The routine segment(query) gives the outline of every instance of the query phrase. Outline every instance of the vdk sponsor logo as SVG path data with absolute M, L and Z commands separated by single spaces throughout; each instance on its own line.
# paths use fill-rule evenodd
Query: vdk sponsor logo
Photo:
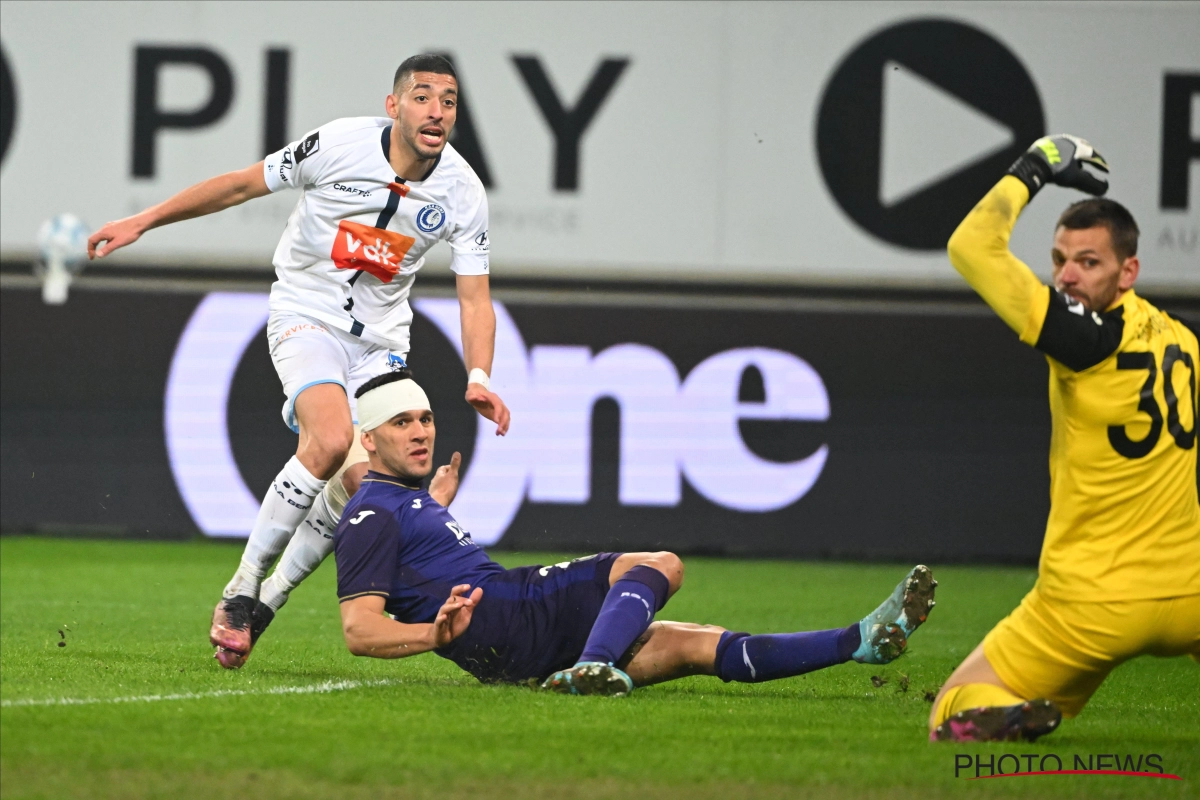
M 354 269 L 368 272 L 388 284 L 399 271 L 404 258 L 414 242 L 414 238 L 393 231 L 344 220 L 340 223 L 330 258 L 338 269 Z

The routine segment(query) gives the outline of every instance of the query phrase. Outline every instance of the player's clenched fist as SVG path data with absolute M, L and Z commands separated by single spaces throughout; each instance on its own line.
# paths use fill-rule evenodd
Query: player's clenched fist
M 1007 173 L 1020 179 L 1028 187 L 1031 199 L 1041 187 L 1050 182 L 1066 187 L 1076 188 L 1093 195 L 1102 195 L 1109 189 L 1107 180 L 1086 170 L 1084 164 L 1090 165 L 1103 172 L 1108 172 L 1108 165 L 1104 158 L 1085 140 L 1067 133 L 1039 138 L 1010 168 Z

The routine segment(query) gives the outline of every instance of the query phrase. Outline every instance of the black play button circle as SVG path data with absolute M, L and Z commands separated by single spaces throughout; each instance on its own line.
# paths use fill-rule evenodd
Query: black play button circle
M 818 157 L 824 181 L 840 206 L 861 227 L 889 243 L 918 250 L 941 250 L 960 220 L 1031 142 L 1046 133 L 1041 103 L 1031 77 L 1011 51 L 983 31 L 958 22 L 926 19 L 900 23 L 877 33 L 858 45 L 839 65 L 825 89 L 818 113 L 816 140 Z M 883 150 L 884 70 L 890 61 L 905 69 L 1013 132 L 1009 146 L 988 153 L 959 171 L 923 187 L 890 205 L 881 200 L 881 154 Z M 928 124 L 927 146 L 935 151 L 944 145 L 944 133 L 931 121 L 914 120 L 915 125 Z
M 8 149 L 12 137 L 16 116 L 16 99 L 15 86 L 9 64 L 2 48 L 0 48 L 0 163 L 2 163 Z

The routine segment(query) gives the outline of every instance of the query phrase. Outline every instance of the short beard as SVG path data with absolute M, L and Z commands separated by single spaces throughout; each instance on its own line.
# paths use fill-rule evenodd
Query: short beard
M 1120 292 L 1118 283 L 1114 282 L 1112 286 L 1103 291 L 1099 298 L 1089 296 L 1085 296 L 1078 293 L 1073 294 L 1064 290 L 1059 289 L 1065 294 L 1078 300 L 1089 313 L 1102 313 L 1106 311 Z M 1096 302 L 1097 298 L 1104 302 Z
M 428 477 L 432 471 L 432 457 L 430 460 L 430 465 L 423 473 L 415 474 L 407 471 L 402 464 L 385 458 L 380 453 L 380 460 L 389 473 L 394 476 L 405 482 L 416 484 L 420 483 Z
M 449 138 L 444 139 L 441 148 L 434 150 L 423 148 L 417 138 L 419 132 L 416 130 L 410 130 L 403 124 L 400 125 L 400 138 L 421 160 L 431 161 L 439 157 Z
M 1098 298 L 1088 298 L 1082 302 L 1087 312 L 1103 313 L 1111 306 L 1119 291 L 1118 287 L 1114 286 L 1110 290 L 1106 291 Z

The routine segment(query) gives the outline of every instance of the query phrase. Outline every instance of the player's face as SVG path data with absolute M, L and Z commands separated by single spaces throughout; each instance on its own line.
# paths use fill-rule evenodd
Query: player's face
M 369 445 L 367 449 L 378 458 L 386 473 L 403 478 L 424 479 L 432 471 L 435 430 L 432 410 L 403 412 L 367 434 Z
M 1052 254 L 1054 284 L 1059 290 L 1081 302 L 1088 311 L 1103 312 L 1117 299 L 1119 293 L 1132 288 L 1138 270 L 1137 257 L 1132 256 L 1122 261 L 1113 250 L 1111 235 L 1107 227 L 1099 226 L 1085 229 L 1068 229 L 1060 226 L 1055 232 Z
M 435 159 L 443 150 L 456 121 L 458 94 L 457 82 L 453 76 L 426 72 L 416 72 L 400 87 L 401 91 L 389 97 L 388 110 L 390 116 L 394 109 L 401 141 L 407 144 L 420 159 Z

